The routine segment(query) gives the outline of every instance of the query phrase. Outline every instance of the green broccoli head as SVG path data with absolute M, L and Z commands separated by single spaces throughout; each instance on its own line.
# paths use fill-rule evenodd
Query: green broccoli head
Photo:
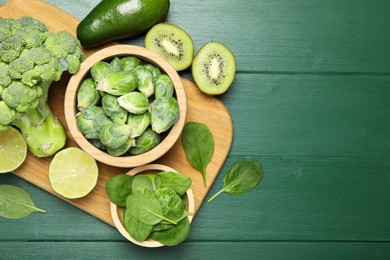
M 84 57 L 80 43 L 76 37 L 65 31 L 55 33 L 49 32 L 47 26 L 41 22 L 31 17 L 22 17 L 18 19 L 0 18 L 0 131 L 11 125 L 18 127 L 25 137 L 30 150 L 38 157 L 50 156 L 63 147 L 66 140 L 66 133 L 63 127 L 51 110 L 47 102 L 49 88 L 52 82 L 60 80 L 62 74 L 65 70 L 72 74 L 77 72 Z

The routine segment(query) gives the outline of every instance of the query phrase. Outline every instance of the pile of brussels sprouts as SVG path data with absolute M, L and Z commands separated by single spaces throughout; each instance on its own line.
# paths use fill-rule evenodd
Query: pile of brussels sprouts
M 174 88 L 172 80 L 156 66 L 143 62 L 135 56 L 119 56 L 107 61 L 100 61 L 94 64 L 86 78 L 80 84 L 77 94 L 77 110 L 76 119 L 78 128 L 91 143 L 98 148 L 107 152 L 113 156 L 120 156 L 125 154 L 138 155 L 146 152 L 157 146 L 171 127 L 179 119 L 179 108 L 177 100 L 174 96 Z

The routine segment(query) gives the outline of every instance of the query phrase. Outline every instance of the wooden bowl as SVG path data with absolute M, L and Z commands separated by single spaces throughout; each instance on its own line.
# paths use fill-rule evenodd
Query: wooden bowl
M 116 205 L 110 202 L 111 215 L 115 225 L 119 232 L 128 240 L 140 246 L 147 247 L 159 247 L 164 246 L 163 244 L 150 238 L 144 241 L 140 242 L 131 237 L 124 227 L 123 222 L 122 209 Z M 125 174 L 134 175 L 142 173 L 153 173 L 157 172 L 168 171 L 177 172 L 177 171 L 167 166 L 162 165 L 158 164 L 150 164 L 134 168 Z M 193 192 L 191 188 L 189 188 L 186 193 L 188 200 L 186 207 L 186 210 L 189 212 L 194 213 L 195 205 L 194 196 Z M 193 215 L 188 217 L 190 222 L 192 223 Z
M 178 139 L 183 129 L 185 122 L 187 110 L 187 102 L 184 87 L 178 74 L 169 63 L 160 56 L 152 52 L 145 48 L 131 45 L 114 45 L 96 52 L 90 56 L 82 63 L 78 72 L 72 76 L 68 84 L 65 95 L 64 108 L 67 125 L 72 136 L 80 147 L 97 160 L 106 164 L 119 167 L 134 167 L 147 164 L 159 158 L 167 152 L 175 143 Z M 97 148 L 89 142 L 79 130 L 76 122 L 77 104 L 77 92 L 80 84 L 89 74 L 91 67 L 97 62 L 101 60 L 108 60 L 118 56 L 128 56 L 130 55 L 135 56 L 145 62 L 153 64 L 170 77 L 174 85 L 175 95 L 179 105 L 179 120 L 174 124 L 160 144 L 148 152 L 138 155 L 123 155 L 119 157 L 112 156 L 104 151 Z

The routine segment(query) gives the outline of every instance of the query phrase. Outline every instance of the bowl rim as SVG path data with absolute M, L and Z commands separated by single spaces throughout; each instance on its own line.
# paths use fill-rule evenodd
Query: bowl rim
M 159 55 L 143 47 L 125 44 L 118 44 L 112 46 L 106 47 L 92 54 L 81 63 L 79 71 L 70 78 L 66 89 L 64 101 L 64 110 L 67 126 L 72 137 L 79 146 L 97 160 L 108 165 L 126 168 L 129 167 L 135 167 L 153 162 L 169 151 L 176 142 L 180 136 L 185 124 L 187 113 L 187 102 L 185 90 L 183 84 L 177 71 L 163 58 Z M 97 148 L 90 143 L 80 131 L 77 126 L 76 119 L 76 115 L 77 111 L 76 104 L 77 91 L 82 81 L 89 72 L 91 67 L 97 62 L 101 60 L 105 60 L 120 56 L 134 56 L 142 60 L 157 66 L 170 77 L 173 83 L 177 100 L 179 105 L 179 119 L 171 128 L 161 143 L 149 151 L 139 155 L 132 155 L 116 157 L 109 154 Z
M 110 202 L 110 209 L 112 218 L 115 225 L 119 232 L 128 240 L 137 245 L 145 247 L 159 247 L 166 246 L 161 243 L 150 238 L 146 240 L 141 242 L 136 240 L 132 237 L 130 235 L 126 230 L 123 225 L 119 216 L 122 212 L 116 204 Z M 134 175 L 143 173 L 143 172 L 151 170 L 162 171 L 166 171 L 179 172 L 174 169 L 168 166 L 159 164 L 149 164 L 138 167 L 134 168 L 127 172 L 126 174 L 134 176 Z M 185 192 L 188 198 L 188 211 L 193 214 L 187 218 L 192 222 L 195 210 L 195 203 L 194 194 L 191 187 Z

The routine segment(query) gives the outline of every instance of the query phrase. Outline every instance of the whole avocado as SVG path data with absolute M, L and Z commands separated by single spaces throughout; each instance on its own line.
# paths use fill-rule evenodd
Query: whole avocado
M 113 40 L 126 38 L 139 35 L 156 24 L 163 21 L 167 16 L 170 4 L 169 0 L 102 0 L 79 24 L 77 28 L 77 37 L 80 41 L 82 45 L 87 47 L 99 45 Z

